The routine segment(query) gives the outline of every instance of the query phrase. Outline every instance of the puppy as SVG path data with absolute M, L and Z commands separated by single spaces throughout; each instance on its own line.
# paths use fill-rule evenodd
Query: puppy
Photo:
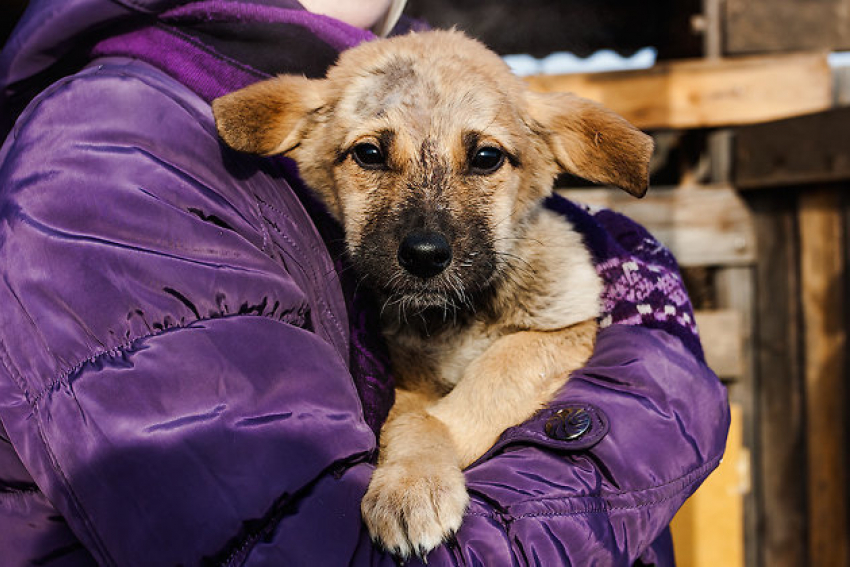
M 495 54 L 457 31 L 433 31 L 366 43 L 344 53 L 322 81 L 282 75 L 214 100 L 213 109 L 220 137 L 234 149 L 264 155 L 284 154 L 295 160 L 303 177 L 344 227 L 348 252 L 358 275 L 381 298 L 383 323 L 397 380 L 396 402 L 382 431 L 379 462 L 361 507 L 372 537 L 398 556 L 424 555 L 459 529 L 468 500 L 462 470 L 486 452 L 505 429 L 525 421 L 550 400 L 572 372 L 587 362 L 594 345 L 602 286 L 582 240 L 563 217 L 542 208 L 557 174 L 565 171 L 642 196 L 647 189 L 651 139 L 600 105 L 568 94 L 534 94 Z

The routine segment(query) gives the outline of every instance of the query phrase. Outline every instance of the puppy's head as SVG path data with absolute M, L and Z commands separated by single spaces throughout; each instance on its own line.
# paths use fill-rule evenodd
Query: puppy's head
M 415 34 L 364 44 L 344 53 L 322 81 L 282 75 L 217 99 L 212 103 L 218 131 L 226 143 L 236 149 L 264 155 L 283 154 L 295 159 L 305 181 L 317 192 L 344 227 L 349 251 L 356 269 L 371 286 L 418 309 L 466 304 L 506 276 L 514 262 L 512 253 L 559 172 L 566 171 L 596 182 L 616 185 L 639 197 L 646 191 L 651 139 L 611 112 L 594 103 L 568 94 L 543 95 L 529 92 L 495 53 L 460 33 L 443 31 Z

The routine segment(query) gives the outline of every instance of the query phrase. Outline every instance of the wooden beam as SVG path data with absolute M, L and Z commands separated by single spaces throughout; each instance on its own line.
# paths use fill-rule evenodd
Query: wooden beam
M 817 114 L 765 124 L 737 128 L 735 132 L 734 151 L 735 170 L 734 177 L 734 186 L 745 189 L 833 182 L 850 180 L 850 108 L 840 108 Z
M 594 206 L 609 208 L 622 213 L 644 226 L 662 243 L 670 249 L 682 266 L 732 265 L 744 265 L 754 263 L 756 256 L 755 240 L 751 216 L 746 205 L 731 187 L 721 185 L 707 187 L 695 186 L 675 188 L 651 188 L 646 197 L 638 200 L 616 189 L 573 189 L 558 191 L 569 199 Z
M 725 310 L 695 311 L 695 317 L 708 366 L 722 379 L 731 380 L 736 380 L 741 378 L 744 372 L 743 332 L 741 314 L 734 310 Z
M 753 211 L 759 252 L 756 268 L 756 326 L 754 338 L 754 353 L 758 375 L 755 390 L 757 398 L 758 436 L 753 456 L 754 487 L 757 492 L 759 534 L 757 566 L 772 567 L 798 567 L 809 564 L 806 543 L 806 465 L 804 391 L 801 363 L 801 326 L 799 310 L 799 282 L 796 219 L 796 194 L 781 192 L 777 193 L 754 193 L 747 196 Z
M 785 118 L 824 110 L 832 105 L 832 76 L 825 54 L 796 54 L 709 60 L 698 60 L 664 63 L 647 70 L 565 75 L 540 75 L 527 78 L 531 88 L 543 92 L 571 92 L 601 103 L 622 115 L 640 128 L 692 128 L 750 124 Z
M 758 415 L 756 403 L 757 397 L 757 374 L 755 368 L 754 343 L 756 293 L 755 282 L 756 266 L 724 267 L 716 270 L 714 274 L 714 284 L 716 295 L 716 306 L 720 309 L 731 309 L 740 317 L 741 331 L 740 343 L 741 347 L 741 364 L 743 372 L 739 379 L 727 383 L 730 403 L 739 405 L 742 410 L 743 443 L 750 464 L 758 453 Z M 752 482 L 753 473 L 751 465 L 747 469 L 747 489 L 743 496 L 744 528 L 744 564 L 753 567 L 758 566 L 758 543 L 760 539 L 758 504 L 759 495 Z M 703 348 L 708 348 L 705 339 Z
M 808 473 L 808 517 L 809 565 L 813 567 L 847 567 L 850 563 L 847 493 L 846 483 L 848 479 L 844 458 L 847 439 L 844 408 L 845 400 L 846 354 L 847 341 L 844 315 L 844 276 L 846 268 L 842 245 L 844 234 L 841 194 L 835 190 L 815 189 L 801 194 L 799 215 L 802 288 L 802 309 L 805 337 L 805 365 Z
M 725 0 L 725 54 L 735 54 L 765 52 L 815 50 L 850 50 L 850 2 L 846 0 L 820 0 L 812 1 L 790 0 Z

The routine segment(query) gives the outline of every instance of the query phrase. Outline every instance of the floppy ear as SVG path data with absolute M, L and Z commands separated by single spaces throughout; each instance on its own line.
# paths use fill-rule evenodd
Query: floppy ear
M 634 196 L 642 197 L 648 189 L 649 163 L 653 148 L 653 139 L 636 128 L 620 116 L 596 103 L 567 93 L 551 93 L 547 94 L 528 92 L 528 111 L 535 123 L 532 127 L 545 138 L 560 167 L 565 171 L 594 182 L 618 186 Z
M 213 100 L 212 107 L 218 133 L 225 143 L 236 150 L 263 155 L 284 154 L 298 146 L 308 122 L 308 115 L 323 105 L 323 80 L 310 80 L 302 76 L 282 75 L 275 78 L 259 82 L 242 89 Z

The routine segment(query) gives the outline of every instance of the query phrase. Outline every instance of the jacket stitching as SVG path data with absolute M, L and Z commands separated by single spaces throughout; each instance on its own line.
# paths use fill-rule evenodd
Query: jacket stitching
M 570 512 L 535 512 L 524 514 L 518 516 L 513 520 L 520 520 L 529 518 L 544 517 L 571 516 L 585 515 L 601 513 L 606 513 L 619 511 L 638 510 L 666 502 L 680 495 L 683 490 L 697 482 L 698 478 L 694 478 L 687 481 L 676 491 L 661 498 L 646 501 L 635 505 L 621 506 L 602 506 L 596 509 L 592 508 L 585 510 Z M 649 488 L 645 490 L 655 490 L 655 488 Z M 639 490 L 634 493 L 643 492 Z
M 649 500 L 633 505 L 626 505 L 612 506 L 604 505 L 590 506 L 583 510 L 552 512 L 531 512 L 514 517 L 504 513 L 478 512 L 470 512 L 465 515 L 497 519 L 505 523 L 524 519 L 540 517 L 561 517 L 586 515 L 628 510 L 638 510 L 665 502 L 674 498 L 687 488 L 700 481 L 709 472 L 717 466 L 723 457 L 718 456 L 694 470 L 665 483 L 629 491 L 616 492 L 598 496 L 570 496 L 558 498 L 544 498 L 520 501 L 511 506 L 533 502 L 555 501 L 560 502 L 569 502 L 583 499 L 606 500 L 613 497 L 656 491 L 677 484 L 682 484 L 674 492 L 663 497 Z
M 320 304 L 324 312 L 333 324 L 336 330 L 341 336 L 345 337 L 345 332 L 337 317 L 333 312 L 325 300 L 321 295 L 317 295 L 316 299 Z M 303 258 L 307 258 L 303 250 L 287 235 L 272 223 L 268 223 L 271 228 L 288 244 L 294 248 Z M 288 215 L 274 206 L 261 200 L 258 196 L 254 195 L 260 209 L 266 207 L 281 216 L 292 219 Z M 314 269 L 309 271 L 304 268 L 304 272 L 317 289 L 321 289 L 321 282 L 317 280 Z M 262 219 L 265 221 L 265 217 L 261 214 Z
M 238 313 L 212 317 L 198 318 L 184 324 L 177 324 L 171 327 L 131 338 L 112 348 L 93 353 L 88 357 L 80 361 L 63 372 L 28 400 L 33 409 L 47 393 L 58 386 L 69 386 L 68 378 L 77 372 L 83 367 L 105 357 L 114 356 L 124 351 L 136 342 L 159 336 L 174 331 L 188 329 L 196 324 L 215 320 L 228 319 L 238 317 L 261 317 L 282 322 L 287 324 L 299 326 L 304 323 L 304 317 L 300 313 L 288 314 L 278 319 L 264 315 Z
M 588 495 L 572 497 L 570 498 L 596 498 L 600 497 L 604 498 L 629 495 L 639 491 L 654 490 L 662 489 L 681 482 L 689 482 L 685 480 L 696 474 L 701 474 L 702 469 L 707 467 L 711 468 L 716 465 L 715 461 L 719 462 L 722 457 L 716 457 L 713 461 L 709 462 L 694 470 L 661 484 L 651 486 L 637 490 L 629 490 L 613 492 L 609 492 L 602 496 L 598 496 Z M 541 497 L 539 498 L 533 498 L 516 502 L 515 504 L 523 504 L 537 502 L 544 502 L 548 500 L 562 500 L 562 498 L 553 498 Z
M 12 378 L 17 386 L 29 401 L 30 397 L 26 382 L 14 363 L 9 353 L 4 341 L 0 337 L 0 363 Z
M 108 565 L 117 565 L 95 527 L 93 522 L 86 512 L 72 485 L 59 465 L 54 453 L 45 435 L 41 422 L 41 418 L 36 406 L 32 406 L 37 419 L 37 425 L 36 429 L 47 457 L 53 469 L 70 496 L 70 503 L 83 522 L 92 538 L 100 553 Z
M 257 213 L 260 223 L 263 238 L 262 251 L 270 257 L 274 258 L 271 245 L 271 239 L 268 226 L 263 214 L 261 201 L 255 196 L 255 203 L 257 207 Z

